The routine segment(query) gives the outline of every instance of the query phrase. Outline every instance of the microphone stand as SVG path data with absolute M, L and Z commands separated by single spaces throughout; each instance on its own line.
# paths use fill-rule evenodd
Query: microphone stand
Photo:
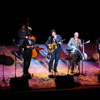
M 15 57 L 15 79 L 16 77 L 16 55 Z
M 16 77 L 16 55 L 14 55 L 15 57 L 15 79 Z M 13 39 L 14 47 L 15 45 L 15 39 Z
M 3 79 L 2 80 L 5 84 L 6 80 L 5 82 L 4 71 L 4 63 L 3 65 Z M 2 50 L 3 57 L 5 55 L 3 51 Z
M 84 41 L 83 39 L 82 50 L 82 71 L 81 75 L 84 75 L 85 77 L 84 71 L 83 73 L 84 61 Z
M 2 80 L 5 84 L 6 80 L 5 82 L 4 71 L 4 63 L 3 65 L 3 78 Z
M 82 71 L 81 75 L 83 75 L 83 61 L 84 57 L 83 59 L 84 55 L 83 52 L 84 54 L 84 41 L 83 39 L 82 50 Z

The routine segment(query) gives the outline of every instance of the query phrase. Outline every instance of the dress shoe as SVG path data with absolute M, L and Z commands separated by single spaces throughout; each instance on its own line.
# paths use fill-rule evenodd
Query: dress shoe
M 71 70 L 70 73 L 73 74 L 73 70 Z
M 58 72 L 57 69 L 54 69 L 54 72 L 57 73 Z
M 30 73 L 26 74 L 23 74 L 22 76 L 23 78 L 32 79 L 32 77 Z

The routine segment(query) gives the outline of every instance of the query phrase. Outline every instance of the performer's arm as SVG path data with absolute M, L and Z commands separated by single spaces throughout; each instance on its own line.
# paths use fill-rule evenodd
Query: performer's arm
M 80 42 L 79 43 L 79 47 L 82 48 L 83 44 L 82 46 L 81 40 L 79 40 Z
M 61 47 L 63 43 L 62 38 L 59 34 L 59 39 L 58 43 Z
M 45 44 L 47 48 L 51 48 L 47 45 L 51 43 L 51 37 L 49 37 Z
M 26 40 L 25 38 L 22 44 L 22 48 L 25 48 L 26 46 Z
M 71 38 L 68 43 L 68 47 L 73 47 L 71 46 L 72 42 L 72 38 Z
M 73 38 L 71 38 L 68 43 L 68 47 L 71 48 L 76 48 L 76 47 L 72 45 L 73 41 Z

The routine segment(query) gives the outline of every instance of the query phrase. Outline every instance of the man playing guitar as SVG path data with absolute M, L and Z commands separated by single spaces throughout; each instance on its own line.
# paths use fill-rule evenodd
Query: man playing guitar
M 48 38 L 48 40 L 46 41 L 46 45 L 48 49 L 48 53 L 52 56 L 50 57 L 50 62 L 49 62 L 49 72 L 51 73 L 52 72 L 52 68 L 56 74 L 57 71 L 58 60 L 59 60 L 60 54 L 61 53 L 61 48 L 62 48 L 62 37 L 59 35 L 56 34 L 56 31 L 54 29 L 51 30 L 51 34 L 53 35 Z M 53 62 L 55 59 L 54 66 L 53 66 Z M 53 68 L 53 67 L 55 67 Z

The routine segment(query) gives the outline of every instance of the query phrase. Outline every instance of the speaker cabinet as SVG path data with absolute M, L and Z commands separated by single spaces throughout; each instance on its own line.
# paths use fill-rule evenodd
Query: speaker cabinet
M 74 82 L 74 78 L 73 75 L 65 75 L 63 76 L 56 76 L 55 80 L 56 88 L 71 88 L 75 86 Z
M 29 88 L 29 86 L 28 79 L 26 78 L 19 77 L 17 78 L 11 78 L 10 81 L 10 86 L 11 90 L 25 90 Z

